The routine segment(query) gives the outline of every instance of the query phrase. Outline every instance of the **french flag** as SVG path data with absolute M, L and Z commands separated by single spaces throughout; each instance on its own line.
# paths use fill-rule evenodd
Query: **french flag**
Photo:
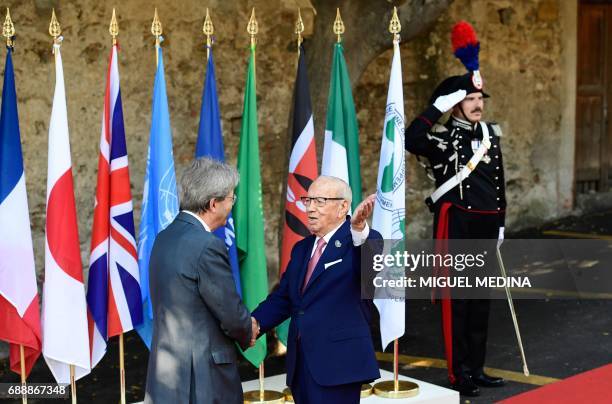
M 89 336 L 92 368 L 99 362 L 106 352 L 108 338 L 122 334 L 131 330 L 142 323 L 142 303 L 139 279 L 139 273 L 127 152 L 124 127 L 117 56 L 117 45 L 113 45 L 109 59 L 100 142 L 100 149 L 92 235 L 87 296 Z
M 0 339 L 10 343 L 10 368 L 17 373 L 21 373 L 20 345 L 24 345 L 25 371 L 28 375 L 41 352 L 41 329 L 37 286 L 26 189 L 26 185 L 21 146 L 12 57 L 12 49 L 8 48 L 6 59 L 0 124 Z

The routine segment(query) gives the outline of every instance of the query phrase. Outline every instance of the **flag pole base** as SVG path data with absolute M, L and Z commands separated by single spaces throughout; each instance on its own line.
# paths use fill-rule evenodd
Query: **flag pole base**
M 369 384 L 364 384 L 361 386 L 361 390 L 360 397 L 362 398 L 366 398 L 372 395 L 372 386 Z M 285 398 L 285 402 L 289 403 L 293 403 L 294 401 L 291 391 L 289 387 L 287 387 L 283 390 L 282 394 L 283 393 Z
M 419 394 L 419 388 L 418 384 L 408 381 L 402 380 L 398 381 L 398 389 L 395 388 L 395 382 L 392 380 L 388 381 L 383 381 L 375 384 L 373 388 L 374 394 L 380 397 L 396 399 L 403 398 L 413 397 Z
M 362 398 L 366 398 L 372 395 L 372 393 L 373 389 L 371 384 L 362 384 L 361 389 L 360 397 Z
M 253 390 L 244 393 L 243 396 L 244 404 L 281 404 L 285 403 L 285 395 L 282 393 L 277 391 L 265 390 L 263 392 L 259 390 Z
M 282 394 L 283 393 L 285 398 L 285 402 L 288 402 L 293 403 L 294 401 L 291 391 L 289 387 L 287 387 L 283 390 Z

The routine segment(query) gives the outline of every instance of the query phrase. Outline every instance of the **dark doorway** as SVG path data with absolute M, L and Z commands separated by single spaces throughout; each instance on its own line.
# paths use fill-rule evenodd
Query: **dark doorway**
M 575 165 L 576 193 L 602 192 L 607 191 L 612 187 L 612 127 L 609 123 L 609 111 L 612 100 L 612 1 L 581 1 L 579 5 L 578 28 L 577 96 L 576 115 L 576 142 Z

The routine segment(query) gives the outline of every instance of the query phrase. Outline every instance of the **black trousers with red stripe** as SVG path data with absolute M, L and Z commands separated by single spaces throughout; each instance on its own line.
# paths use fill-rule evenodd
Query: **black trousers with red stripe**
M 449 298 L 442 298 L 442 306 L 443 329 L 449 378 L 452 384 L 459 379 L 464 378 L 472 372 L 478 372 L 483 369 L 485 360 L 490 306 L 490 299 L 452 299 L 452 291 Z M 481 245 L 475 246 L 478 251 L 494 246 L 499 232 L 499 220 L 497 211 L 486 212 L 480 211 L 474 212 L 445 202 L 436 211 L 434 217 L 434 239 L 472 239 Z M 457 253 L 452 250 L 452 243 L 449 253 Z

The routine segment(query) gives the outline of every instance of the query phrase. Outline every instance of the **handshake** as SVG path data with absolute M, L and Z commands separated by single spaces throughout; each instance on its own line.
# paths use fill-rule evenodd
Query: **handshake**
M 254 346 L 256 341 L 259 336 L 260 328 L 258 321 L 253 317 L 251 317 L 251 321 L 252 335 L 249 347 L 253 347 Z

